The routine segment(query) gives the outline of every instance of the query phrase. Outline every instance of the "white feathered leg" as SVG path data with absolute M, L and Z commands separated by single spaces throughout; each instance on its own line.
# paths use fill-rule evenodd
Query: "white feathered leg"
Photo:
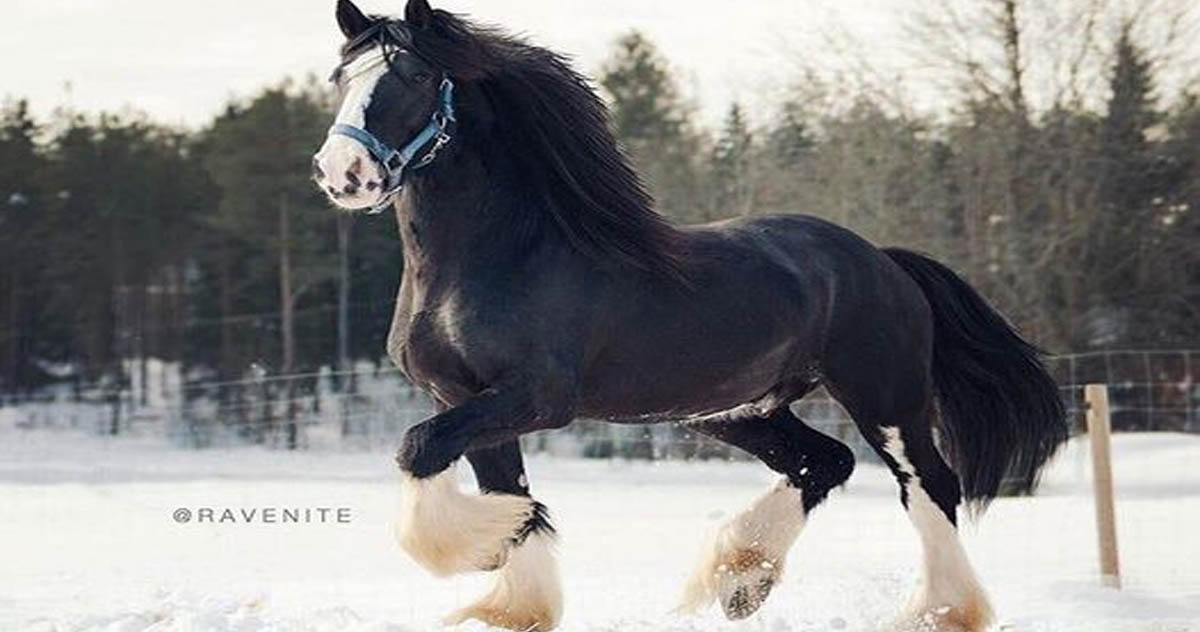
M 724 525 L 710 538 L 696 567 L 686 584 L 679 610 L 694 612 L 707 606 L 718 599 L 729 619 L 743 619 L 757 610 L 781 578 L 787 554 L 804 526 L 805 515 L 801 492 L 783 479 L 773 488 L 754 502 L 750 507 Z
M 883 428 L 886 450 L 896 461 L 900 470 L 908 475 L 905 487 L 907 494 L 907 512 L 920 537 L 923 551 L 922 578 L 917 590 L 910 599 L 904 614 L 894 627 L 901 632 L 983 632 L 994 618 L 985 592 L 977 579 L 959 539 L 957 530 L 921 485 L 921 480 L 905 453 L 899 430 L 894 428 Z
M 481 621 L 491 626 L 520 631 L 546 632 L 557 627 L 562 615 L 563 599 L 558 571 L 553 549 L 554 537 L 551 532 L 538 530 L 529 534 L 523 543 L 510 552 L 507 564 L 497 572 L 494 585 L 490 592 L 478 601 L 449 615 L 444 622 L 450 626 L 472 619 Z
M 402 472 L 402 504 L 400 520 L 396 529 L 397 541 L 413 559 L 436 576 L 445 576 L 465 572 L 496 569 L 504 565 L 514 538 L 534 514 L 534 502 L 526 496 L 499 494 L 468 495 L 459 491 L 455 466 L 427 479 L 417 479 Z

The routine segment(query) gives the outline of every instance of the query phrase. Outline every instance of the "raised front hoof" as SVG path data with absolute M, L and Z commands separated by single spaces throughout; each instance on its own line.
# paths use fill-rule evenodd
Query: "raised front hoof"
M 406 475 L 402 483 L 402 513 L 396 530 L 397 542 L 416 562 L 436 576 L 447 576 L 460 573 L 498 570 L 508 563 L 511 547 L 526 524 L 535 516 L 536 504 L 529 497 L 503 494 L 462 494 L 459 489 L 452 469 L 429 479 L 416 479 Z
M 471 620 L 477 620 L 493 627 L 525 632 L 547 632 L 556 628 L 561 618 L 563 601 L 556 564 L 553 555 L 551 534 L 539 531 L 530 534 L 524 543 L 512 550 L 509 562 L 497 575 L 492 589 L 478 601 L 447 616 L 442 622 L 447 625 L 455 625 Z

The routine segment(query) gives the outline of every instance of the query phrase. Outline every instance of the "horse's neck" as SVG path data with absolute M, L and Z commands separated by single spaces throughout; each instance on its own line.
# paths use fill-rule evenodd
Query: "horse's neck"
M 479 238 L 478 230 L 468 219 L 470 203 L 457 196 L 455 201 L 440 199 L 435 195 L 419 193 L 414 186 L 412 192 L 406 192 L 397 209 L 397 218 L 404 254 L 405 276 L 414 281 L 432 282 L 461 270 L 472 255 L 471 244 Z
M 523 225 L 537 210 L 519 208 L 521 196 L 512 191 L 510 174 L 484 167 L 483 161 L 476 154 L 466 151 L 454 154 L 452 159 L 425 174 L 404 192 L 397 211 L 406 267 L 405 274 L 418 283 L 456 282 L 473 273 L 493 274 L 495 270 L 529 254 L 531 224 Z M 543 248 L 546 244 L 545 240 L 537 240 Z
M 401 200 L 397 215 L 403 244 L 406 255 L 415 255 L 423 259 L 442 260 L 457 260 L 469 255 L 470 244 L 479 238 L 480 228 L 470 220 L 471 209 L 476 206 L 475 201 L 459 192 L 448 192 L 444 194 L 433 191 L 419 192 L 415 186 L 411 194 Z

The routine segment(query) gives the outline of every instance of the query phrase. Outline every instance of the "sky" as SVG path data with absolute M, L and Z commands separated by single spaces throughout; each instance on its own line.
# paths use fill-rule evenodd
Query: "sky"
M 201 127 L 231 99 L 250 96 L 264 85 L 311 72 L 323 78 L 332 66 L 341 37 L 333 18 L 334 0 L 5 0 L 0 27 L 0 98 L 28 98 L 39 115 L 64 105 L 83 111 L 136 109 L 163 123 Z M 713 125 L 734 99 L 748 105 L 752 115 L 768 116 L 767 105 L 797 75 L 797 60 L 820 51 L 824 31 L 840 28 L 869 43 L 868 54 L 884 58 L 901 33 L 897 19 L 908 0 L 745 0 L 741 2 L 691 0 L 433 0 L 433 6 L 467 14 L 526 35 L 535 42 L 572 55 L 581 71 L 594 76 L 618 35 L 635 28 L 650 36 L 680 75 L 683 93 L 696 103 L 702 120 Z M 361 7 L 375 13 L 402 14 L 403 0 L 361 0 Z

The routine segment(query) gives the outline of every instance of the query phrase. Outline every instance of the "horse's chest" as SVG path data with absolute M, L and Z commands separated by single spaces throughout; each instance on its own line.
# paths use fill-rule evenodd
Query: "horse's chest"
M 392 339 L 388 347 L 393 360 L 402 367 L 415 383 L 431 391 L 444 401 L 457 399 L 462 393 L 471 391 L 477 379 L 469 367 L 467 343 L 463 333 L 462 315 L 454 301 L 442 301 L 436 304 L 415 306 L 406 314 L 402 310 L 393 326 Z

